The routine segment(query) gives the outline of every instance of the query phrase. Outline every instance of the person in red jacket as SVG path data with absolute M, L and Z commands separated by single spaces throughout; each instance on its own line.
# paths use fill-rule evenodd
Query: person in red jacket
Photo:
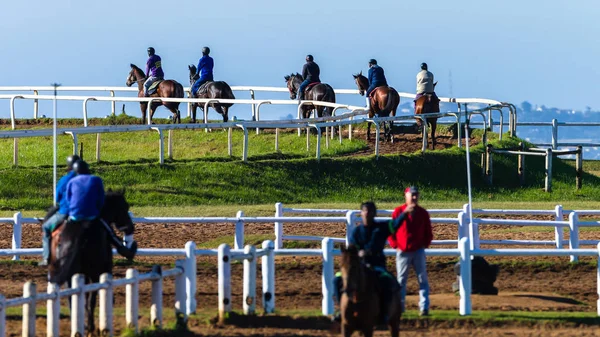
M 419 300 L 420 316 L 429 316 L 429 287 L 426 268 L 426 258 L 424 249 L 429 247 L 433 238 L 431 222 L 429 214 L 424 208 L 418 206 L 419 192 L 415 186 L 405 188 L 405 203 L 394 210 L 392 215 L 392 219 L 396 219 L 404 210 L 409 205 L 414 205 L 414 210 L 406 218 L 395 234 L 388 237 L 388 241 L 393 248 L 397 249 L 397 256 L 396 261 L 398 282 L 401 286 L 402 311 L 404 311 L 406 292 L 406 286 L 410 266 L 413 266 L 418 277 L 420 301 Z

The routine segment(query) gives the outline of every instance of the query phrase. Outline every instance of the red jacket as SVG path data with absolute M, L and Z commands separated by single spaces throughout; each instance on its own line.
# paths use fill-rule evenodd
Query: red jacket
M 399 249 L 404 252 L 410 252 L 429 247 L 433 238 L 432 228 L 429 213 L 423 208 L 419 206 L 416 206 L 412 214 L 409 214 L 395 234 L 388 237 L 388 241 L 393 248 Z M 392 220 L 396 218 L 403 212 L 406 207 L 406 203 L 394 209 L 392 216 Z

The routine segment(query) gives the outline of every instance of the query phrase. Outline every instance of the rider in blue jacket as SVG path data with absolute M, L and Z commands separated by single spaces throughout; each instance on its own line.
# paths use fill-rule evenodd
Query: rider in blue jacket
M 202 52 L 203 56 L 199 60 L 197 71 L 197 75 L 199 75 L 199 79 L 193 84 L 192 89 L 192 94 L 195 94 L 202 85 L 203 84 L 210 81 L 214 81 L 213 76 L 214 61 L 212 57 L 209 56 L 210 51 L 210 47 L 203 47 Z
M 383 68 L 380 67 L 375 59 L 371 59 L 369 62 L 369 67 L 368 76 L 369 86 L 366 93 L 366 96 L 369 97 L 370 93 L 376 88 L 380 86 L 388 86 L 385 76 Z

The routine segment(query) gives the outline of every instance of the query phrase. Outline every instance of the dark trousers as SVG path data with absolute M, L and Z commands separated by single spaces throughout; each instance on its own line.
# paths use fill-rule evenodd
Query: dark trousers
M 213 81 L 213 77 L 212 76 L 208 76 L 204 78 L 200 78 L 193 84 L 192 89 L 192 97 L 204 83 L 211 81 Z

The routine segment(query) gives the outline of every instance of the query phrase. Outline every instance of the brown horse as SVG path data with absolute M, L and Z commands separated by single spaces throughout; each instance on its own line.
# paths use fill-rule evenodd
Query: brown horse
M 158 85 L 156 92 L 150 95 L 150 97 L 182 98 L 184 98 L 184 90 L 181 84 L 174 80 L 162 80 Z M 146 81 L 146 77 L 143 71 L 134 64 L 130 64 L 131 70 L 127 78 L 126 85 L 130 87 L 137 82 L 138 86 L 138 97 L 144 97 L 144 82 Z M 150 110 L 150 120 L 151 120 L 157 107 L 163 105 L 173 113 L 173 119 L 174 123 L 180 123 L 181 121 L 179 108 L 180 102 L 175 102 L 153 101 Z M 142 115 L 142 124 L 146 124 L 146 115 L 148 104 L 148 102 L 140 102 L 140 104 Z
M 415 100 L 415 115 L 431 113 L 439 113 L 440 111 L 439 100 L 435 100 L 432 94 L 426 94 Z M 435 135 L 437 124 L 437 119 L 440 117 L 431 117 L 426 119 L 429 126 L 430 124 L 431 132 L 432 150 L 435 149 L 436 143 Z M 422 127 L 422 121 L 418 117 L 416 122 L 419 127 Z M 437 82 L 434 83 L 434 89 L 437 84 Z
M 397 91 L 393 87 L 387 86 L 381 86 L 374 90 L 369 97 L 370 107 L 368 116 L 372 119 L 375 114 L 379 117 L 387 117 L 396 115 L 397 108 L 400 102 L 400 97 Z M 365 93 L 369 86 L 368 79 L 360 73 L 353 76 L 357 85 L 359 93 L 362 97 Z M 393 137 L 392 133 L 393 129 L 393 121 L 384 122 L 384 140 L 387 139 L 393 143 Z M 371 123 L 368 123 L 367 132 L 367 139 L 370 140 L 370 129 Z
M 348 337 L 352 335 L 354 331 L 361 331 L 364 337 L 368 337 L 373 336 L 373 331 L 378 321 L 380 313 L 380 294 L 377 293 L 378 283 L 379 282 L 374 272 L 369 271 L 360 258 L 356 247 L 351 245 L 346 249 L 343 244 L 341 248 L 342 256 L 341 267 L 343 286 L 340 302 L 340 310 L 342 322 L 341 327 L 342 336 Z M 401 314 L 401 307 L 400 296 L 397 295 L 390 301 L 388 326 L 391 336 L 394 337 L 399 337 L 399 330 Z
M 321 101 L 335 103 L 336 99 L 334 90 L 330 85 L 323 83 L 317 83 L 319 84 L 312 85 L 307 88 L 305 92 L 304 99 L 307 100 Z M 318 117 L 331 116 L 334 108 L 332 107 L 316 106 L 312 104 L 304 104 L 302 107 L 302 118 L 310 118 L 310 114 L 312 110 L 316 110 Z M 299 73 L 284 76 L 290 95 L 290 99 L 295 100 L 297 97 L 299 87 L 302 82 L 302 77 Z
M 209 81 L 201 86 L 193 96 L 193 98 L 224 99 L 236 99 L 231 88 L 225 81 Z M 223 122 L 228 122 L 228 110 L 234 103 L 226 103 L 216 104 L 212 103 L 208 105 L 223 116 Z M 192 65 L 188 66 L 189 71 L 190 85 L 193 86 L 193 85 L 199 77 L 196 66 Z M 204 103 L 194 103 L 192 106 L 192 123 L 196 123 L 196 113 L 198 106 L 204 112 Z

